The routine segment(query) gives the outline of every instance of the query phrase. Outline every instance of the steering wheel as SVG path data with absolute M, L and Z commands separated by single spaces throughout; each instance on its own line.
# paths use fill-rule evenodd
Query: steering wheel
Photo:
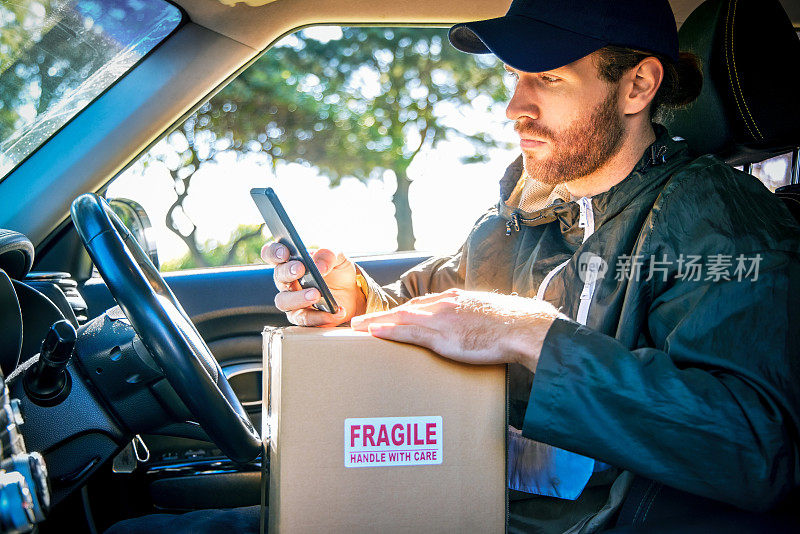
M 262 451 L 261 439 L 208 347 L 168 286 L 145 252 L 104 199 L 95 194 L 87 193 L 76 198 L 71 205 L 72 220 L 85 247 L 112 294 L 155 361 L 161 368 L 170 384 L 195 417 L 200 425 L 221 450 L 234 461 L 247 462 L 257 457 Z

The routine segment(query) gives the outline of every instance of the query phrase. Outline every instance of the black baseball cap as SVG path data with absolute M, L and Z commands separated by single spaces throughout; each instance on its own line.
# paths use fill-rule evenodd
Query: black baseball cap
M 564 66 L 608 45 L 616 45 L 663 55 L 674 61 L 678 61 L 678 46 L 677 27 L 672 11 L 667 0 L 514 0 L 505 16 L 486 20 L 457 24 L 450 29 L 449 38 L 454 47 L 464 52 L 475 54 L 493 53 L 507 65 L 525 72 L 541 72 Z

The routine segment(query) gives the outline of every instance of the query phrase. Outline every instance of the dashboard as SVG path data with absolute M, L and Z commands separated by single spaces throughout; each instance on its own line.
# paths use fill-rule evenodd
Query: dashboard
M 34 258 L 34 246 L 24 234 L 0 228 L 0 369 L 5 377 L 11 374 L 20 364 L 38 353 L 45 336 L 51 325 L 60 320 L 68 320 L 76 329 L 87 321 L 87 304 L 78 291 L 78 284 L 67 272 L 30 272 Z
M 20 376 L 21 362 L 26 362 L 37 354 L 43 342 L 48 336 L 54 323 L 73 336 L 79 321 L 64 292 L 59 286 L 59 281 L 69 277 L 65 274 L 46 273 L 29 277 L 29 271 L 33 261 L 33 246 L 25 236 L 16 232 L 0 229 L 0 371 L 0 475 L 0 531 L 7 533 L 27 532 L 44 519 L 50 504 L 50 489 L 44 457 L 37 451 L 27 452 L 25 441 L 19 427 L 24 424 L 20 400 L 12 397 L 6 384 Z M 25 377 L 38 378 L 38 369 L 49 360 L 45 357 L 27 366 L 36 369 Z M 63 310 L 43 293 L 37 290 L 36 286 L 56 297 Z

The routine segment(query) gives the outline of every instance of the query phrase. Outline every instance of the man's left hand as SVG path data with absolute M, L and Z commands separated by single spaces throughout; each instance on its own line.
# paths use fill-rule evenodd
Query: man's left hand
M 534 372 L 546 334 L 555 319 L 563 316 L 550 304 L 540 299 L 490 293 L 451 289 L 444 292 L 417 297 L 391 310 L 353 318 L 350 325 L 354 330 L 367 331 L 375 337 L 422 346 L 450 359 L 472 364 L 498 364 L 515 362 L 524 365 Z

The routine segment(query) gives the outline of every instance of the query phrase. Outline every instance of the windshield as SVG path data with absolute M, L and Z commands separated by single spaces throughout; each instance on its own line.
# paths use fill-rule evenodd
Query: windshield
M 0 180 L 80 111 L 123 75 L 179 25 L 182 15 L 176 7 L 162 0 L 3 0 L 0 4 Z

